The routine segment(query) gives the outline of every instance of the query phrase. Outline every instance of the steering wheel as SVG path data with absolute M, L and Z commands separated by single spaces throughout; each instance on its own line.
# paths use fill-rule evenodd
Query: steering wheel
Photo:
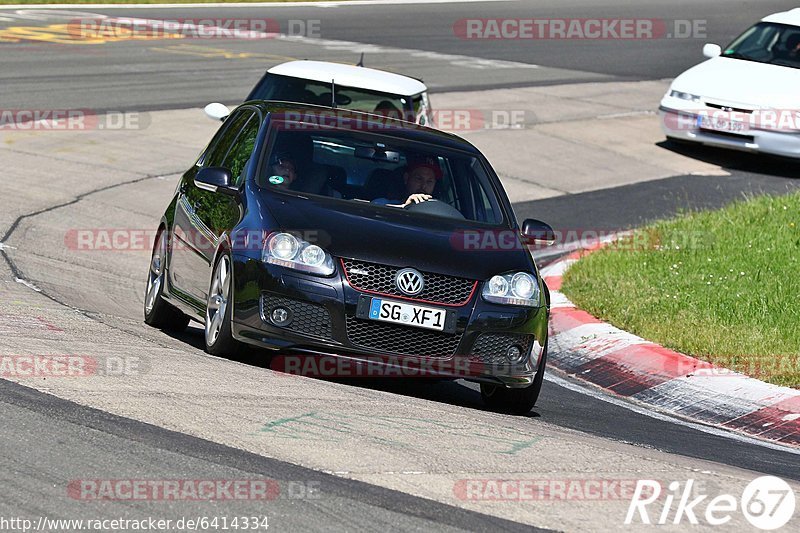
M 409 211 L 426 214 L 451 218 L 465 219 L 464 215 L 454 207 L 444 202 L 435 199 L 431 199 L 420 203 L 412 203 L 404 207 L 404 209 Z

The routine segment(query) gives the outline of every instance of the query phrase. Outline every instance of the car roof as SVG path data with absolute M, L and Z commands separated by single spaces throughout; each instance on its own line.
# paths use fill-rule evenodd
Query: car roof
M 795 8 L 788 11 L 776 13 L 763 18 L 762 21 L 791 25 L 800 26 L 800 8 Z
M 320 119 L 324 119 L 324 125 L 336 127 L 340 125 L 350 127 L 364 125 L 363 131 L 377 133 L 383 133 L 404 139 L 420 142 L 434 142 L 439 145 L 480 155 L 480 151 L 468 141 L 459 136 L 417 124 L 387 117 L 363 112 L 308 104 L 300 104 L 291 102 L 256 100 L 247 102 L 241 105 L 256 105 L 263 108 L 267 113 L 285 113 L 287 119 L 316 124 L 320 124 Z
M 306 60 L 298 60 L 280 64 L 268 69 L 269 73 L 329 83 L 334 80 L 336 84 L 349 87 L 365 89 L 405 96 L 412 96 L 427 91 L 426 85 L 419 80 L 406 76 L 370 68 L 330 62 Z

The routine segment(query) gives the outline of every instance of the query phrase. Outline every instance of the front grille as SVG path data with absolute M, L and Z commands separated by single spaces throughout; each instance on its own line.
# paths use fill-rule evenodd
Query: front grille
M 522 334 L 490 333 L 483 333 L 478 336 L 470 353 L 470 358 L 476 360 L 489 364 L 508 364 L 509 362 L 505 355 L 510 346 L 516 344 L 521 348 L 523 355 L 529 351 L 533 336 Z
M 745 141 L 754 142 L 755 139 L 753 135 L 735 133 L 733 132 L 722 131 L 703 128 L 700 128 L 699 132 L 700 131 L 705 134 L 734 139 L 741 141 Z
M 292 322 L 284 328 L 295 332 L 331 340 L 331 318 L 326 309 L 321 306 L 288 298 L 266 294 L 262 294 L 261 301 L 261 314 L 264 321 L 270 323 L 269 317 L 271 312 L 277 307 L 284 307 L 290 310 L 292 314 Z
M 713 108 L 733 112 L 749 114 L 753 113 L 753 109 L 738 108 L 709 102 L 705 102 L 707 106 Z
M 462 335 L 432 331 L 406 326 L 382 323 L 370 320 L 363 320 L 350 316 L 346 317 L 347 334 L 351 343 L 360 347 L 387 353 L 437 358 L 442 358 L 451 356 L 456 352 Z
M 342 262 L 350 284 L 354 289 L 388 295 L 406 297 L 395 285 L 395 275 L 402 268 L 398 267 L 345 259 Z M 427 272 L 421 272 L 423 276 L 425 285 L 421 293 L 415 296 L 414 299 L 434 303 L 450 305 L 462 305 L 468 302 L 477 282 L 467 279 Z

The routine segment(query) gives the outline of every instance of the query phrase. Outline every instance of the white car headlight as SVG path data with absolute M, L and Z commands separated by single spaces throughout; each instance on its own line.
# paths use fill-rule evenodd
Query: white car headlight
M 299 242 L 293 235 L 285 233 L 278 233 L 269 239 L 268 246 L 270 256 L 282 260 L 292 260 L 296 255 L 299 248 Z
M 689 93 L 673 90 L 671 90 L 668 96 L 686 100 L 697 102 L 701 102 L 701 98 L 700 96 Z
M 262 254 L 262 260 L 269 263 L 316 274 L 329 275 L 334 272 L 333 258 L 319 246 L 308 243 L 288 233 L 276 233 L 267 238 Z
M 482 297 L 487 301 L 495 303 L 535 307 L 539 307 L 539 288 L 537 280 L 534 276 L 526 272 L 514 273 L 494 276 L 485 284 L 482 293 Z

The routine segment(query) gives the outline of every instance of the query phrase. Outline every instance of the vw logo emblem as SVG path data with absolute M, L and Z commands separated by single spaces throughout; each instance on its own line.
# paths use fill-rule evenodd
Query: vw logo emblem
M 424 289 L 424 280 L 422 274 L 418 271 L 412 268 L 406 268 L 401 270 L 396 274 L 395 283 L 398 289 L 403 293 L 407 295 L 412 296 L 419 294 Z

